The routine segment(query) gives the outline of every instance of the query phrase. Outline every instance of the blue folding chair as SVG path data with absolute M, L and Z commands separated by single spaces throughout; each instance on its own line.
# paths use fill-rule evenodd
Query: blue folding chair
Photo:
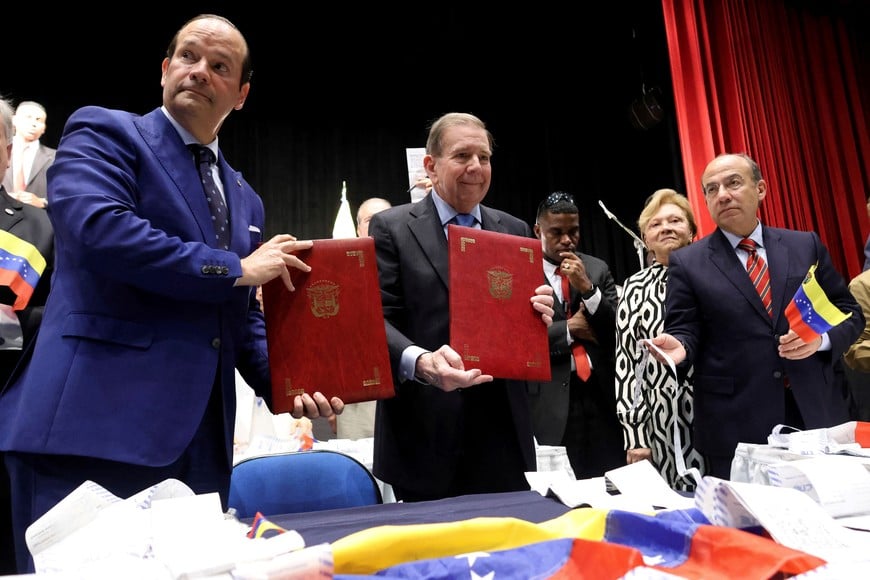
M 370 505 L 383 503 L 381 492 L 376 480 L 364 465 L 349 455 L 329 450 L 310 450 L 252 457 L 242 460 L 235 465 L 232 472 L 229 495 L 229 507 L 235 509 L 238 518 L 253 518 L 259 512 L 266 516 Z

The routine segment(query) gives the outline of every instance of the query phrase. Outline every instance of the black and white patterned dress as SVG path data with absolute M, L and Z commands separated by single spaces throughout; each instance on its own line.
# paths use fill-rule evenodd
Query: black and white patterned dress
M 678 396 L 676 418 L 680 435 L 684 460 L 687 468 L 697 467 L 702 475 L 706 472 L 703 456 L 692 445 L 693 395 L 690 372 L 679 389 L 667 365 L 650 356 L 642 374 L 642 384 L 638 405 L 631 409 L 634 398 L 635 368 L 641 357 L 637 347 L 639 340 L 656 336 L 663 331 L 667 273 L 667 267 L 656 263 L 640 271 L 626 279 L 617 310 L 616 394 L 618 416 L 623 429 L 625 449 L 651 448 L 653 462 L 663 477 L 674 490 L 694 491 L 695 483 L 691 476 L 679 477 L 674 449 L 674 395 Z

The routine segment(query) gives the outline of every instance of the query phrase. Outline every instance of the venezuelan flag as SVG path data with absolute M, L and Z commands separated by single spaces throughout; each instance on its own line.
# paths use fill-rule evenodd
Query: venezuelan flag
M 7 286 L 16 294 L 16 299 L 13 305 L 13 310 L 23 310 L 29 301 L 40 278 L 46 267 L 46 261 L 37 248 L 28 242 L 6 231 L 0 230 L 0 286 Z
M 247 538 L 270 538 L 276 535 L 285 533 L 287 530 L 277 525 L 263 516 L 261 512 L 257 512 L 251 527 L 247 534 Z
M 851 313 L 845 314 L 830 301 L 816 279 L 814 274 L 818 264 L 816 262 L 809 270 L 803 282 L 786 308 L 785 312 L 791 329 L 803 340 L 808 343 L 816 339 L 821 335 L 850 317 Z
M 825 564 L 823 559 L 786 547 L 763 535 L 744 530 L 711 525 L 697 509 L 648 514 L 590 508 L 578 508 L 554 519 L 538 524 L 510 518 L 479 518 L 449 523 L 380 526 L 354 533 L 332 543 L 336 580 L 360 580 L 364 578 L 434 580 L 466 580 L 470 578 L 489 578 L 497 580 L 590 578 L 603 579 L 630 577 L 648 570 L 647 576 L 708 579 L 788 577 L 813 570 Z

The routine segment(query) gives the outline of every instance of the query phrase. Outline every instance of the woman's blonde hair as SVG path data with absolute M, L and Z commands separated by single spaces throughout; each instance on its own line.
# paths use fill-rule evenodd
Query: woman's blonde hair
M 637 224 L 642 237 L 644 237 L 646 228 L 653 217 L 660 210 L 663 205 L 669 204 L 673 204 L 682 209 L 689 224 L 691 235 L 693 239 L 697 231 L 697 227 L 691 207 L 687 198 L 683 195 L 672 189 L 659 189 L 647 198 L 644 208 L 639 216 Z

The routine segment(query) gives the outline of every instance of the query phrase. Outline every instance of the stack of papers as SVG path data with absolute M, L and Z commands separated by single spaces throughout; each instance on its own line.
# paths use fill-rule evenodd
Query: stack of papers
M 190 578 L 263 579 L 275 577 L 273 573 L 292 569 L 299 577 L 331 577 L 333 572 L 332 550 L 328 545 L 306 548 L 303 538 L 296 531 L 289 531 L 267 538 L 247 538 L 249 526 L 223 513 L 217 493 L 196 495 L 182 482 L 170 478 L 127 499 L 118 498 L 94 482 L 85 482 L 27 529 L 25 538 L 38 574 L 61 574 L 63 578 L 115 579 L 122 570 L 124 578 L 156 580 L 182 580 Z

